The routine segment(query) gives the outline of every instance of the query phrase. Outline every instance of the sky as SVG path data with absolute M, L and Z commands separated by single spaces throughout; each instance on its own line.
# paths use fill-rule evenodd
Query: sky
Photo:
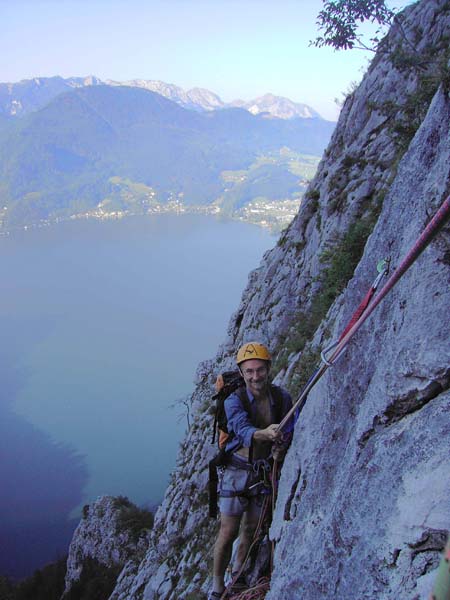
M 360 82 L 372 53 L 359 50 L 343 51 L 311 47 L 308 43 L 317 36 L 316 18 L 323 5 L 321 0 L 0 0 L 0 82 L 14 82 L 25 79 L 58 75 L 65 77 L 94 75 L 101 78 L 122 81 L 133 79 L 153 79 L 175 84 L 185 89 L 200 87 L 213 91 L 226 102 L 236 99 L 250 100 L 269 92 L 312 106 L 325 118 L 336 121 L 340 110 L 334 99 L 342 99 L 354 82 Z M 412 2 L 407 0 L 386 1 L 389 7 L 401 8 Z

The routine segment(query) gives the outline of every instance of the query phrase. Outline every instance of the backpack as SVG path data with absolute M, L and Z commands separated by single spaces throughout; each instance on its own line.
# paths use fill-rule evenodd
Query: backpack
M 235 371 L 227 371 L 219 374 L 215 383 L 216 394 L 212 398 L 216 405 L 212 439 L 211 444 L 215 443 L 216 434 L 218 433 L 218 443 L 219 451 L 224 449 L 229 437 L 226 415 L 224 405 L 226 398 L 240 388 L 245 386 L 244 380 L 240 372 L 237 370 Z M 245 393 L 245 399 L 240 395 L 241 400 L 243 400 L 245 409 L 249 412 L 250 408 L 248 399 Z
M 251 414 L 251 407 L 249 399 L 246 392 L 245 383 L 240 371 L 226 371 L 218 376 L 215 384 L 216 392 L 212 399 L 216 404 L 213 432 L 211 443 L 215 443 L 216 434 L 218 430 L 218 444 L 219 452 L 209 463 L 209 514 L 211 518 L 217 518 L 217 501 L 218 497 L 217 490 L 218 481 L 217 468 L 228 464 L 230 460 L 231 456 L 226 452 L 225 447 L 232 434 L 228 430 L 227 418 L 224 406 L 225 401 L 234 391 L 239 396 L 244 408 L 249 415 Z M 271 384 L 270 389 L 275 401 L 276 409 L 275 422 L 281 421 L 282 393 L 281 388 Z

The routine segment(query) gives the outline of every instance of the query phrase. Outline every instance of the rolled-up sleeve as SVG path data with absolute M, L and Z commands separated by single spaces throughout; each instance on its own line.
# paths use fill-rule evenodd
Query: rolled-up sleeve
M 232 394 L 226 399 L 224 404 L 226 413 L 229 431 L 233 431 L 241 446 L 250 447 L 252 442 L 253 433 L 258 429 L 254 426 L 253 426 L 247 413 L 240 399 L 236 394 Z

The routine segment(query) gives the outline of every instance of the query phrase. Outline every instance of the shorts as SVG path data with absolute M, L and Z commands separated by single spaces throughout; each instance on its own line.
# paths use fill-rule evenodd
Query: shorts
M 235 456 L 234 464 L 227 465 L 220 477 L 219 486 L 219 507 L 220 513 L 229 516 L 242 516 L 243 513 L 261 507 L 264 497 L 262 485 L 254 488 L 254 493 L 250 490 L 247 495 L 243 496 L 239 495 L 229 497 L 221 495 L 224 494 L 244 491 L 261 481 L 260 475 L 252 470 L 241 468 L 235 464 L 242 460 L 237 457 L 237 461 Z M 249 464 L 242 458 L 243 466 Z

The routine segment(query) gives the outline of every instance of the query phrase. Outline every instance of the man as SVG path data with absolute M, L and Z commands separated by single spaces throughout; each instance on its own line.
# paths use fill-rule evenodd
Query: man
M 292 400 L 288 392 L 270 384 L 269 377 L 271 357 L 266 346 L 257 342 L 245 343 L 239 350 L 236 361 L 245 383 L 245 390 L 235 392 L 225 400 L 225 409 L 230 437 L 225 450 L 231 457 L 224 471 L 219 490 L 220 528 L 214 551 L 213 589 L 208 600 L 220 600 L 225 588 L 224 576 L 232 554 L 233 544 L 240 532 L 239 546 L 232 571 L 234 575 L 240 571 L 252 542 L 262 509 L 264 494 L 267 490 L 262 479 L 263 473 L 254 471 L 255 464 L 268 469 L 270 456 L 277 461 L 282 460 L 292 437 L 293 422 L 289 422 L 283 433 L 277 430 L 278 424 L 292 406 Z M 245 583 L 242 578 L 235 583 L 233 593 L 245 588 Z

